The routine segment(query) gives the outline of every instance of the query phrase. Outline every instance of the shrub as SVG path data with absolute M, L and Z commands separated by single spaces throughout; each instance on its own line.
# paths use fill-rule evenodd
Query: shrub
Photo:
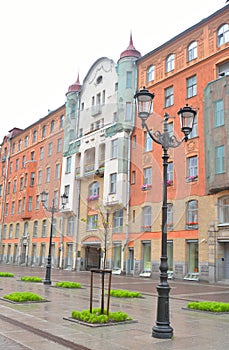
M 46 300 L 37 294 L 30 292 L 14 292 L 16 293 L 7 294 L 9 295 L 4 295 L 3 298 L 6 299 L 16 302 L 34 301 L 39 301 Z
M 112 290 L 110 291 L 110 295 L 115 297 L 122 298 L 135 298 L 142 297 L 142 294 L 138 292 L 129 291 L 127 290 L 120 290 L 116 289 L 118 290 Z
M 68 288 L 81 288 L 81 284 L 80 283 L 74 282 L 62 281 L 64 282 L 58 282 L 54 285 L 57 287 Z
M 186 306 L 190 309 L 201 310 L 205 311 L 218 312 L 229 312 L 229 303 L 218 302 L 214 302 L 214 301 L 212 302 L 191 302 Z
M 14 274 L 12 273 L 4 272 L 0 272 L 0 277 L 14 277 Z
M 89 309 L 87 309 L 82 311 L 78 311 L 76 310 L 72 311 L 72 318 L 80 320 L 89 323 L 97 323 L 101 324 L 111 322 L 122 322 L 128 320 L 132 320 L 132 318 L 128 316 L 129 315 L 125 313 L 120 311 L 118 312 L 112 312 L 108 314 L 110 315 L 106 315 L 106 308 L 104 311 L 105 314 L 101 314 L 101 309 L 99 308 L 96 308 L 92 309 L 92 313 L 91 314 Z
M 42 278 L 34 276 L 22 276 L 21 279 L 21 281 L 30 282 L 42 282 Z

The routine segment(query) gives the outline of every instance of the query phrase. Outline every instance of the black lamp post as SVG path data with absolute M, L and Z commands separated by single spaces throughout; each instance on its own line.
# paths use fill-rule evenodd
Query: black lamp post
M 163 134 L 159 131 L 151 132 L 147 126 L 146 121 L 151 113 L 152 102 L 155 94 L 150 93 L 145 87 L 136 93 L 134 97 L 137 101 L 138 115 L 142 122 L 142 127 L 145 127 L 149 135 L 153 141 L 162 146 L 163 150 L 163 154 L 162 158 L 163 162 L 163 191 L 162 214 L 162 241 L 161 246 L 160 271 L 160 281 L 157 287 L 158 297 L 156 325 L 152 328 L 152 336 L 156 338 L 167 339 L 172 338 L 173 334 L 173 329 L 170 325 L 169 316 L 169 296 L 170 288 L 168 283 L 167 270 L 168 272 L 167 253 L 167 179 L 168 157 L 169 159 L 168 150 L 170 148 L 176 148 L 184 141 L 188 141 L 188 136 L 192 130 L 196 111 L 192 110 L 188 105 L 178 111 L 178 115 L 180 116 L 181 126 L 181 130 L 184 134 L 183 139 L 179 141 L 174 134 L 172 137 L 168 131 L 168 121 L 169 115 L 165 113 L 163 124 Z
M 50 232 L 49 249 L 47 262 L 46 269 L 46 274 L 45 279 L 43 283 L 46 285 L 51 285 L 51 251 L 52 243 L 53 229 L 53 225 L 54 213 L 59 212 L 60 210 L 64 208 L 68 201 L 68 196 L 64 193 L 61 197 L 61 203 L 62 205 L 61 209 L 55 207 L 54 202 L 54 198 L 52 202 L 52 207 L 47 207 L 46 204 L 48 196 L 48 193 L 44 191 L 41 194 L 41 198 L 42 206 L 49 212 L 51 212 L 51 225 Z

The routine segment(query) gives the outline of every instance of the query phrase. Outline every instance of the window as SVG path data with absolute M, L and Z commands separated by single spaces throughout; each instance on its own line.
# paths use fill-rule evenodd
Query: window
M 6 236 L 7 230 L 7 225 L 4 225 L 3 228 L 3 237 L 5 240 Z
M 191 77 L 186 80 L 187 94 L 187 98 L 190 98 L 197 95 L 197 84 L 196 75 L 195 75 Z
M 57 142 L 57 153 L 60 153 L 62 150 L 62 138 L 59 138 Z
M 190 139 L 198 136 L 198 132 L 197 127 L 198 126 L 197 123 L 197 116 L 195 115 L 193 123 L 193 127 L 191 133 L 190 132 L 189 137 Z
M 167 171 L 167 186 L 173 186 L 173 162 L 169 162 L 168 164 Z
M 229 196 L 225 196 L 220 198 L 219 197 L 218 204 L 218 216 L 219 224 L 225 224 L 225 223 L 229 224 Z
M 28 211 L 31 212 L 32 210 L 32 196 L 29 196 L 28 205 Z
M 22 158 L 22 168 L 26 167 L 25 166 L 26 158 L 25 154 Z
M 132 106 L 131 102 L 126 102 L 126 106 L 125 117 L 125 121 L 131 121 L 131 114 Z
M 198 223 L 198 204 L 197 200 L 191 200 L 187 202 L 186 217 L 186 229 L 191 228 L 199 228 L 197 227 Z
M 114 173 L 110 175 L 110 193 L 116 193 L 117 177 L 117 173 Z
M 38 221 L 34 221 L 33 228 L 33 237 L 37 237 L 38 233 Z
M 10 174 L 12 174 L 13 166 L 13 162 L 10 162 L 10 165 L 9 170 Z
M 7 185 L 7 194 L 10 194 L 11 184 L 10 180 Z
M 7 202 L 5 205 L 5 216 L 8 216 L 9 209 L 9 205 Z
M 127 71 L 126 76 L 126 88 L 132 88 L 132 71 Z
M 68 219 L 67 231 L 67 235 L 69 236 L 73 236 L 74 232 L 74 216 L 70 216 Z
M 152 183 L 152 168 L 150 167 L 146 168 L 144 168 L 143 171 L 144 176 L 143 185 L 150 185 L 151 187 Z
M 41 147 L 40 150 L 40 160 L 43 160 L 44 156 L 44 147 Z
M 34 161 L 35 159 L 35 152 L 33 150 L 31 153 L 31 160 Z
M 147 152 L 152 151 L 152 140 L 148 132 L 144 132 L 144 151 Z
M 38 173 L 38 185 L 41 185 L 42 183 L 42 170 L 39 170 Z
M 92 230 L 97 229 L 98 221 L 98 215 L 96 214 L 94 215 L 92 215 L 88 216 L 87 223 L 87 230 Z
M 98 198 L 99 197 L 99 193 L 100 187 L 99 182 L 96 181 L 94 182 L 91 184 L 90 183 L 88 194 L 88 200 L 94 200 Z
M 46 125 L 43 125 L 42 130 L 42 136 L 43 138 L 46 137 Z
M 20 225 L 18 222 L 16 225 L 15 238 L 18 238 L 19 237 L 20 229 Z
M 219 100 L 214 103 L 214 126 L 217 127 L 224 125 L 224 105 L 223 100 Z
M 9 229 L 9 238 L 12 238 L 13 236 L 13 224 L 10 224 Z
M 63 128 L 64 124 L 64 116 L 63 114 L 60 118 L 59 127 L 61 130 Z
M 105 90 L 103 90 L 102 95 L 102 103 L 104 106 L 106 99 L 106 94 Z
M 188 62 L 194 60 L 196 57 L 197 59 L 197 42 L 195 41 L 191 43 L 190 43 L 187 50 L 187 58 Z
M 174 91 L 173 86 L 166 88 L 165 91 L 165 108 L 170 106 L 174 104 Z
M 58 180 L 60 179 L 60 164 L 56 164 L 55 171 L 55 179 Z
M 51 122 L 50 131 L 51 135 L 54 131 L 55 125 L 55 121 L 53 120 Z
M 46 219 L 42 221 L 42 237 L 46 237 L 47 231 L 47 220 Z
M 49 166 L 46 170 L 46 182 L 49 183 L 50 181 L 51 169 Z
M 187 182 L 191 182 L 196 180 L 198 177 L 198 160 L 197 156 L 192 157 L 188 158 L 188 174 L 187 179 L 186 177 Z
M 147 70 L 146 77 L 146 81 L 149 82 L 153 81 L 154 79 L 154 75 L 155 69 L 154 65 L 151 65 Z
M 71 173 L 71 162 L 72 158 L 71 157 L 67 157 L 66 164 L 66 173 Z
M 149 232 L 151 231 L 152 219 L 152 208 L 149 206 L 145 206 L 144 208 L 143 206 L 142 213 L 142 231 L 145 232 Z
M 15 203 L 13 200 L 11 208 L 11 215 L 14 215 L 15 211 Z
M 220 46 L 228 42 L 229 42 L 229 25 L 227 24 L 223 24 L 219 29 L 217 33 L 217 45 Z
M 172 203 L 168 203 L 167 208 L 167 228 L 168 230 L 172 230 L 173 228 L 173 205 Z
M 56 229 L 57 223 L 57 219 L 55 218 L 53 218 L 52 230 L 52 234 L 55 238 L 56 234 L 57 228 Z
M 22 142 L 21 138 L 18 142 L 18 151 L 20 151 L 22 147 Z
M 166 73 L 170 72 L 170 71 L 174 70 L 174 54 L 171 54 L 167 57 L 166 62 Z
M 30 177 L 30 187 L 33 187 L 35 183 L 35 172 L 31 172 Z
M 114 139 L 116 140 L 112 140 L 112 146 L 111 144 L 112 148 L 112 153 L 111 157 L 113 158 L 117 158 L 118 156 L 118 139 Z
M 18 171 L 19 165 L 19 159 L 16 159 L 15 167 L 15 171 Z
M 39 210 L 40 204 L 40 195 L 36 195 L 36 202 L 35 206 L 36 204 L 35 209 L 38 210 Z
M 33 140 L 32 138 L 33 142 L 34 144 L 37 140 L 37 132 L 35 129 L 33 132 Z
M 136 148 L 137 142 L 137 138 L 135 134 L 133 137 L 132 143 L 132 147 L 135 148 Z
M 215 168 L 216 174 L 220 174 L 225 172 L 225 149 L 223 144 L 222 146 L 215 147 Z
M 24 147 L 28 147 L 28 143 L 29 137 L 27 136 L 29 135 L 25 136 L 24 141 Z
M 25 222 L 24 225 L 24 230 L 23 234 L 24 236 L 28 236 L 28 229 L 29 225 L 28 222 Z
M 13 193 L 16 193 L 17 187 L 17 181 L 15 178 L 13 185 Z
M 53 142 L 49 143 L 48 148 L 48 156 L 51 156 L 52 154 L 53 144 L 51 143 Z
M 113 217 L 113 232 L 116 233 L 121 233 L 123 229 L 123 210 L 121 209 L 122 210 L 118 210 L 114 212 Z
M 64 188 L 64 192 L 69 199 L 70 188 L 70 185 L 66 185 Z
M 57 190 L 55 191 L 54 192 L 54 206 L 56 206 L 57 207 L 59 203 L 59 191 Z
M 136 182 L 136 171 L 132 171 L 131 176 L 131 184 L 135 184 Z
M 28 183 L 28 173 L 26 173 L 25 176 L 24 187 L 27 187 Z
M 2 196 L 3 185 L 0 185 L 0 196 Z
M 15 141 L 12 146 L 12 154 L 16 153 L 15 152 Z

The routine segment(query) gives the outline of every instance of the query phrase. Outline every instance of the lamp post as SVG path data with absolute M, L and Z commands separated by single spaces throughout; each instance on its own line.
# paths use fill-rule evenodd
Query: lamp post
M 43 283 L 46 285 L 51 285 L 51 249 L 52 245 L 53 227 L 54 213 L 58 212 L 62 209 L 64 208 L 68 201 L 68 196 L 64 193 L 61 197 L 61 202 L 62 206 L 61 209 L 55 207 L 54 202 L 54 198 L 52 202 L 52 207 L 47 207 L 46 204 L 48 196 L 48 193 L 44 191 L 41 194 L 41 198 L 42 206 L 49 212 L 51 212 L 51 226 L 50 230 L 49 249 L 47 262 L 46 269 L 46 274 L 45 279 Z
M 166 112 L 164 116 L 163 125 L 163 133 L 157 130 L 158 131 L 151 132 L 147 126 L 146 122 L 151 112 L 151 110 L 154 94 L 150 93 L 145 87 L 136 93 L 134 97 L 137 101 L 138 116 L 142 121 L 142 128 L 146 128 L 149 135 L 153 141 L 162 146 L 163 152 L 162 158 L 163 162 L 163 190 L 162 213 L 162 240 L 161 244 L 160 273 L 160 280 L 157 289 L 158 294 L 157 311 L 157 317 L 155 326 L 152 329 L 152 336 L 156 338 L 165 339 L 173 338 L 173 329 L 170 325 L 169 314 L 169 294 L 170 290 L 167 273 L 168 269 L 167 256 L 167 179 L 168 157 L 169 159 L 168 150 L 170 148 L 176 148 L 184 141 L 188 141 L 188 136 L 192 130 L 194 120 L 196 112 L 187 105 L 178 111 L 178 115 L 180 116 L 181 130 L 184 134 L 184 137 L 179 141 L 174 134 L 172 137 L 168 131 L 168 120 L 169 116 Z

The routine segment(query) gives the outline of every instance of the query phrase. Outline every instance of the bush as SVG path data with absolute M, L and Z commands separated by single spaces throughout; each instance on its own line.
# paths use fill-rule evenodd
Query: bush
M 30 282 L 42 282 L 42 278 L 34 276 L 22 276 L 21 279 L 21 281 Z
M 37 294 L 30 292 L 14 292 L 16 293 L 7 294 L 9 295 L 4 295 L 3 298 L 6 299 L 16 302 L 34 301 L 39 301 L 46 300 Z
M 0 272 L 0 277 L 14 277 L 14 274 L 12 273 L 4 272 Z
M 201 310 L 205 311 L 218 312 L 229 312 L 229 303 L 218 302 L 214 302 L 214 301 L 212 302 L 191 302 L 186 306 L 190 309 Z
M 92 313 L 91 314 L 89 309 L 88 309 L 81 311 L 82 312 L 76 310 L 72 311 L 72 318 L 80 320 L 89 323 L 97 323 L 101 324 L 111 322 L 122 322 L 128 320 L 132 320 L 132 318 L 128 316 L 129 315 L 125 313 L 120 311 L 118 312 L 112 312 L 108 314 L 110 315 L 106 315 L 106 308 L 104 311 L 105 314 L 101 314 L 101 309 L 99 308 L 96 308 L 92 309 Z
M 81 284 L 80 283 L 74 282 L 62 281 L 64 282 L 58 282 L 54 285 L 57 287 L 68 288 L 81 288 Z
M 122 298 L 135 298 L 142 297 L 142 294 L 138 292 L 129 291 L 127 290 L 111 290 L 110 293 L 110 295 L 115 297 Z

